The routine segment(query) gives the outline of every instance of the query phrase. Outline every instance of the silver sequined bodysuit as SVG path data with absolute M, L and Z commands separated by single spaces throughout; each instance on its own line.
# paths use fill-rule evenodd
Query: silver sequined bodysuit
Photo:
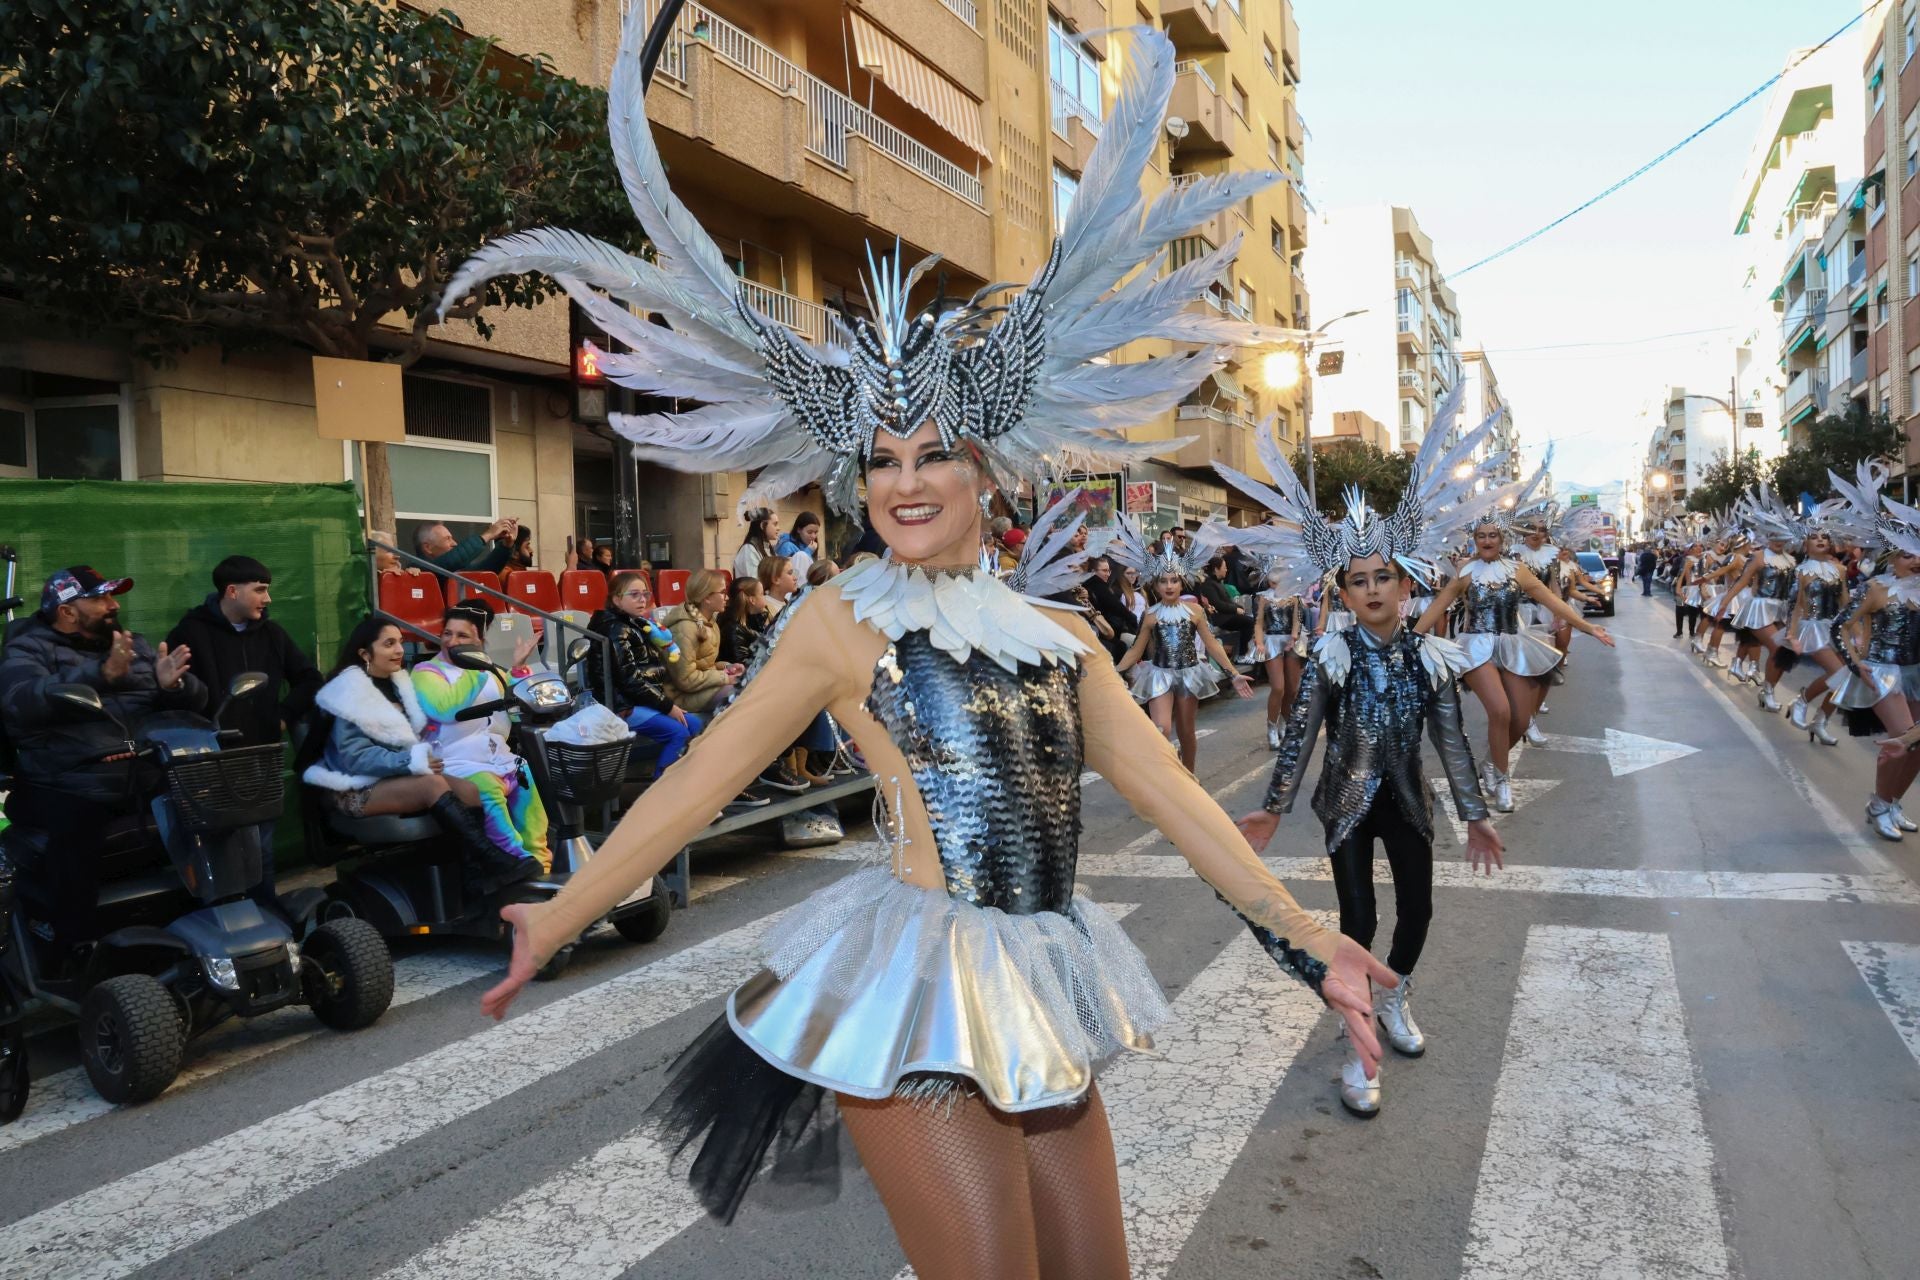
M 1079 778 L 1084 748 L 1075 692 L 1080 668 L 1062 664 L 1008 671 L 977 652 L 963 666 L 933 647 L 925 632 L 911 632 L 894 642 L 881 659 L 867 706 L 905 756 L 928 813 L 949 894 L 972 904 L 1021 915 L 1039 911 L 1065 912 L 1072 899 L 1081 822 Z
M 1828 578 L 1808 574 L 1805 579 L 1804 587 L 1807 615 L 1815 621 L 1831 621 L 1838 613 L 1846 595 L 1845 579 L 1839 576 Z
M 1794 592 L 1796 566 L 1788 563 L 1786 567 L 1776 566 L 1769 557 L 1764 560 L 1753 585 L 1753 591 L 1756 598 L 1779 600 L 1789 600 Z
M 1920 661 L 1920 608 L 1889 594 L 1885 607 L 1872 615 L 1864 660 L 1870 663 L 1909 667 Z
M 1177 669 L 1195 666 L 1201 661 L 1196 624 L 1187 608 L 1181 604 L 1168 605 L 1156 604 L 1148 612 L 1154 624 L 1145 657 L 1147 662 L 1164 669 Z
M 1269 589 L 1258 594 L 1257 598 L 1262 630 L 1267 636 L 1286 636 L 1291 634 L 1299 604 L 1298 596 L 1280 597 L 1276 591 Z
M 1471 577 L 1464 594 L 1465 610 L 1462 632 L 1477 633 L 1513 634 L 1519 632 L 1519 608 L 1524 594 L 1515 576 L 1509 575 L 1501 582 L 1484 582 Z

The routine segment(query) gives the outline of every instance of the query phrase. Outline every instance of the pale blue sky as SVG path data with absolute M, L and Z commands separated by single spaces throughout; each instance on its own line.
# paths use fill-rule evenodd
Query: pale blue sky
M 1792 49 L 1817 42 L 1860 11 L 1860 0 L 1623 0 L 1604 6 L 1557 0 L 1297 0 L 1304 64 L 1299 108 L 1312 134 L 1306 157 L 1307 190 L 1317 208 L 1387 202 L 1412 207 L 1449 274 L 1560 215 L 1666 149 L 1780 69 Z M 1731 365 L 1726 343 L 1739 316 L 1732 233 L 1736 187 L 1763 110 L 1764 95 L 1637 182 L 1547 236 L 1455 282 L 1469 339 L 1485 345 L 1514 410 L 1531 465 L 1549 434 L 1556 440 L 1555 478 L 1598 485 L 1636 470 L 1647 437 L 1643 409 L 1668 382 L 1724 388 Z M 1527 352 L 1543 345 L 1629 340 L 1717 326 L 1722 332 L 1611 347 Z

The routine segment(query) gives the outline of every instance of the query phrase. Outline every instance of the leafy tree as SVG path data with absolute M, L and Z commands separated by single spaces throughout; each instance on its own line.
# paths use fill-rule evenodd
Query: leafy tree
M 633 230 L 605 139 L 605 95 L 461 32 L 457 17 L 356 0 L 14 0 L 0 8 L 0 283 L 36 306 L 131 332 L 149 356 L 213 340 L 227 346 L 289 341 L 333 357 L 368 358 L 381 322 L 403 320 L 399 358 L 417 357 L 449 271 L 487 237 L 545 222 L 624 239 Z M 495 279 L 454 313 L 477 321 L 480 305 L 533 305 L 558 289 L 545 276 Z
M 1845 413 L 1823 416 L 1811 424 L 1807 443 L 1794 445 L 1769 464 L 1771 485 L 1789 502 L 1807 493 L 1819 501 L 1833 495 L 1826 473 L 1831 470 L 1851 479 L 1859 462 L 1873 458 L 1901 456 L 1906 445 L 1903 430 L 1886 416 L 1851 403 Z
M 1385 451 L 1366 441 L 1347 439 L 1320 443 L 1315 449 L 1315 501 L 1321 511 L 1337 514 L 1345 510 L 1344 492 L 1350 486 L 1357 486 L 1376 510 L 1389 511 L 1398 501 L 1411 475 L 1411 457 L 1400 451 Z M 1306 476 L 1306 459 L 1302 449 L 1292 460 L 1296 475 Z
M 1749 448 L 1735 461 L 1725 449 L 1715 451 L 1714 460 L 1703 470 L 1701 480 L 1688 494 L 1686 504 L 1688 511 L 1711 512 L 1728 507 L 1743 493 L 1755 486 L 1764 478 L 1764 466 L 1756 450 Z

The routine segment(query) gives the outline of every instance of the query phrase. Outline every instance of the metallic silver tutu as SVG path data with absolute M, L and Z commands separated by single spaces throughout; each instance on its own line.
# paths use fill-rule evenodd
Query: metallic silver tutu
M 727 1009 L 731 1028 L 759 1057 L 788 1075 L 828 1089 L 864 1098 L 883 1098 L 926 1083 L 902 1078 L 930 1073 L 970 1080 L 990 1104 L 1004 1112 L 1024 1111 L 1070 1103 L 1084 1095 L 1102 1064 L 1122 1051 L 1150 1051 L 1153 1031 L 1170 1020 L 1172 1013 L 1138 949 L 1104 909 L 1076 894 L 1069 913 L 1008 914 L 899 881 L 886 867 L 868 867 L 813 895 L 772 926 L 765 941 L 767 967 L 734 992 Z
M 1779 625 L 1787 619 L 1791 604 L 1789 600 L 1761 597 L 1752 597 L 1730 614 L 1730 624 L 1736 628 L 1755 629 Z
M 1142 703 L 1169 692 L 1183 693 L 1201 699 L 1209 698 L 1220 690 L 1219 672 L 1210 660 L 1186 667 L 1176 668 L 1161 667 L 1142 660 L 1131 669 L 1130 676 L 1133 696 Z
M 1297 654 L 1298 650 L 1292 643 L 1290 635 L 1263 635 L 1257 644 L 1249 645 L 1248 656 L 1258 662 L 1270 661 L 1281 657 L 1290 652 Z
M 1787 646 L 1803 657 L 1832 646 L 1831 625 L 1830 620 L 1806 618 L 1795 627 Z
M 1679 597 L 1680 604 L 1691 607 L 1699 607 L 1703 602 L 1700 588 L 1696 585 L 1688 585 L 1680 590 Z
M 1515 633 L 1485 632 L 1463 632 L 1455 638 L 1468 655 L 1468 672 L 1492 660 L 1502 670 L 1529 677 L 1542 678 L 1556 670 L 1564 657 L 1563 653 L 1531 632 L 1523 631 Z
M 1849 670 L 1842 673 L 1833 691 L 1837 705 L 1846 709 L 1858 710 L 1870 708 L 1886 697 L 1898 693 L 1910 699 L 1920 700 L 1920 665 L 1899 665 L 1883 663 L 1861 662 L 1859 674 Z

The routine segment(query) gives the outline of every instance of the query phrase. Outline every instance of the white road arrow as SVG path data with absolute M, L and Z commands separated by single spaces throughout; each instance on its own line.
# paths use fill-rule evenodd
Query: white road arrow
M 1599 754 L 1607 757 L 1612 776 L 1619 777 L 1696 753 L 1700 748 L 1607 728 L 1603 739 L 1588 738 L 1554 734 L 1543 734 L 1544 741 L 1535 745 L 1542 749 L 1583 754 Z

